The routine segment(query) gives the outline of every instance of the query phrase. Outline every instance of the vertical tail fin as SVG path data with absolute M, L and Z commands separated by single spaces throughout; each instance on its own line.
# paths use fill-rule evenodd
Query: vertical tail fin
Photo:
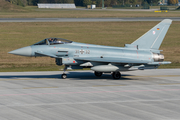
M 138 45 L 138 48 L 141 49 L 153 49 L 158 50 L 168 30 L 170 25 L 171 25 L 172 21 L 173 20 L 167 19 L 165 19 L 162 21 L 154 27 L 139 38 L 131 44 L 134 45 Z

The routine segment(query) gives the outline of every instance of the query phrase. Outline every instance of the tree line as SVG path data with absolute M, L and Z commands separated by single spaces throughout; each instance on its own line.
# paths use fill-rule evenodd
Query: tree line
M 94 4 L 98 7 L 101 7 L 102 5 L 102 0 L 5 0 L 13 4 L 19 5 L 21 6 L 32 5 L 36 6 L 38 2 L 39 3 L 75 3 L 76 6 L 85 6 L 89 5 Z M 104 5 L 105 7 L 120 6 L 124 7 L 132 5 L 134 6 L 135 5 L 142 5 L 146 4 L 151 5 L 158 5 L 158 3 L 162 0 L 104 0 Z M 168 4 L 170 5 L 174 5 L 178 4 L 178 0 L 168 0 Z

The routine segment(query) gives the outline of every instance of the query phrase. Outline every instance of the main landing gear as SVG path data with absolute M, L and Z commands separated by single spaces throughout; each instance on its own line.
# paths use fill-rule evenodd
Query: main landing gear
M 117 72 L 113 72 L 112 75 L 113 79 L 120 79 L 121 78 L 121 74 L 118 70 Z
M 102 76 L 102 72 L 95 72 L 97 71 L 94 72 L 95 76 L 100 77 Z
M 112 74 L 113 79 L 120 79 L 121 77 L 121 73 L 118 71 L 114 72 Z M 94 72 L 95 76 L 100 77 L 102 76 L 102 72 L 98 72 L 96 71 Z
M 121 73 L 118 71 L 114 72 L 112 74 L 113 79 L 120 79 L 121 77 Z M 65 66 L 64 69 L 64 71 L 62 75 L 61 76 L 62 79 L 66 79 L 67 78 L 67 74 L 64 72 L 67 70 L 67 66 Z M 94 72 L 95 76 L 100 77 L 102 76 L 103 72 L 98 72 L 96 71 Z

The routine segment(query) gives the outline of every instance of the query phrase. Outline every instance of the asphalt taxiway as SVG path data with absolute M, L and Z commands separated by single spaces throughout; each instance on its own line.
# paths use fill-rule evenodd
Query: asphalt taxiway
M 135 18 L 0 18 L 0 22 L 115 22 L 130 21 L 162 21 L 164 19 L 172 19 L 174 21 L 180 21 L 180 17 L 148 17 L 150 18 L 146 17 L 139 17 Z
M 61 79 L 60 75 L 62 71 L 31 72 L 0 72 L 0 120 L 179 120 L 180 116 L 180 69 L 158 69 L 156 70 L 150 70 L 126 72 L 122 72 L 122 79 L 118 80 L 113 80 L 110 74 L 106 74 L 99 78 L 95 77 L 92 71 L 70 71 L 67 79 Z

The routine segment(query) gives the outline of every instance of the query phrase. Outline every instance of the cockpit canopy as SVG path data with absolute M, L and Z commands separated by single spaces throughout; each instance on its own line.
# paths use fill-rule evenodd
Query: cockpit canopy
M 34 44 L 35 45 L 49 45 L 62 44 L 72 43 L 73 41 L 68 40 L 60 38 L 47 38 L 39 42 Z

